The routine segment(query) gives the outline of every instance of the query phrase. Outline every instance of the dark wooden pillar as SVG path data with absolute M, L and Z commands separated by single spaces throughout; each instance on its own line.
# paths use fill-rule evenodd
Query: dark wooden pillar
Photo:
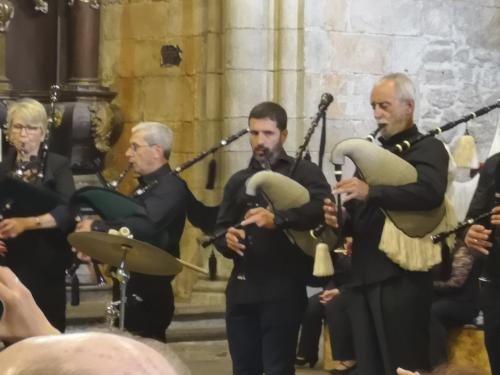
M 0 97 L 7 96 L 11 89 L 11 85 L 10 82 L 6 76 L 6 39 L 5 34 L 8 30 L 9 24 L 14 14 L 14 9 L 11 2 L 8 0 L 0 0 Z
M 99 84 L 98 75 L 98 64 L 100 25 L 100 4 L 98 0 L 73 0 L 69 3 L 70 9 L 71 39 L 71 56 L 69 85 L 90 85 L 95 86 Z

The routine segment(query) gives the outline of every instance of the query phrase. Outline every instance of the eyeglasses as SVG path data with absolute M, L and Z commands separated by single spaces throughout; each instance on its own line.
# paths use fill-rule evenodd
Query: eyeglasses
M 137 152 L 138 149 L 142 147 L 149 147 L 153 146 L 148 144 L 140 145 L 135 143 L 131 143 L 128 148 L 128 149 L 134 151 L 132 152 Z
M 11 130 L 14 132 L 19 133 L 21 133 L 23 129 L 27 132 L 26 133 L 32 134 L 35 133 L 39 130 L 41 130 L 41 128 L 40 127 L 28 125 L 15 124 L 11 126 Z

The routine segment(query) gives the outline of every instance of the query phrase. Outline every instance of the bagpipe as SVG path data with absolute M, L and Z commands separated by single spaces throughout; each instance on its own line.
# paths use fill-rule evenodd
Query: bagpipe
M 320 119 L 324 117 L 327 109 L 333 100 L 333 95 L 326 93 L 322 95 L 318 108 L 318 111 L 311 123 L 310 127 L 307 132 L 303 144 L 299 147 L 294 161 L 287 175 L 267 170 L 259 171 L 247 179 L 245 189 L 246 194 L 252 197 L 260 195 L 264 198 L 267 204 L 267 208 L 272 211 L 281 210 L 285 210 L 302 206 L 310 202 L 311 197 L 308 190 L 298 182 L 293 179 L 293 175 L 306 150 L 315 129 L 318 125 Z M 316 252 L 316 247 L 319 239 L 313 238 L 309 235 L 309 231 L 302 231 L 290 229 L 283 229 L 292 244 L 297 246 L 308 255 L 314 257 Z M 226 235 L 227 231 L 223 231 L 201 243 L 204 248 Z M 241 229 L 242 225 L 238 224 L 234 227 Z
M 100 216 L 105 220 L 112 220 L 131 216 L 144 210 L 144 207 L 136 200 L 132 197 L 128 197 L 117 191 L 117 190 L 124 178 L 131 169 L 129 164 L 126 169 L 120 173 L 117 179 L 108 183 L 99 172 L 99 176 L 105 187 L 88 186 L 78 190 L 73 196 L 71 200 L 71 205 L 88 205 Z M 214 229 L 218 211 L 218 206 L 207 206 L 197 199 L 188 187 L 188 204 L 186 208 L 187 217 L 191 224 L 208 234 L 212 233 Z M 248 133 L 249 129 L 244 129 L 234 134 L 221 140 L 219 144 L 201 153 L 190 160 L 172 169 L 171 173 L 177 175 L 213 153 L 235 141 L 244 135 Z M 154 186 L 154 183 L 138 189 L 133 193 L 134 198 L 141 195 Z
M 379 248 L 386 253 L 388 257 L 403 268 L 414 271 L 424 271 L 441 262 L 442 258 L 441 248 L 437 244 L 443 240 L 445 236 L 459 230 L 455 228 L 457 221 L 453 208 L 446 197 L 441 205 L 431 210 L 421 211 L 404 211 L 382 210 L 386 217 Z M 400 157 L 413 146 L 424 139 L 437 135 L 458 125 L 485 114 L 496 108 L 500 107 L 500 101 L 494 104 L 484 107 L 457 120 L 410 139 L 405 140 L 389 149 L 385 149 L 374 143 L 375 138 L 380 129 L 379 127 L 365 139 L 349 139 L 339 142 L 331 151 L 330 162 L 334 165 L 336 179 L 340 180 L 342 173 L 342 167 L 347 157 L 353 162 L 361 179 L 371 185 L 379 185 L 398 186 L 416 182 L 418 175 L 416 169 L 409 163 Z M 320 234 L 325 225 L 314 229 L 315 234 Z M 379 170 L 384 165 L 384 174 Z

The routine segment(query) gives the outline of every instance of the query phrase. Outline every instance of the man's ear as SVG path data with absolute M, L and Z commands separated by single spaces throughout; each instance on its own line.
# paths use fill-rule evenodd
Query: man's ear
M 281 143 L 284 143 L 286 140 L 288 135 L 288 131 L 287 129 L 283 129 L 285 130 L 281 131 L 280 137 L 281 141 Z

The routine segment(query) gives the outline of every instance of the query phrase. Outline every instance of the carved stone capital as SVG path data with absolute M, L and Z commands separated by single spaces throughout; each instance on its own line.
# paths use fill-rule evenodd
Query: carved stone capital
M 10 22 L 14 15 L 14 8 L 12 4 L 9 0 L 0 0 L 0 32 L 5 33 L 8 29 L 8 27 Z
M 113 128 L 119 125 L 122 120 L 119 115 L 119 109 L 115 106 L 106 102 L 95 102 L 89 106 L 90 117 L 92 134 L 94 139 L 94 143 L 98 151 L 105 153 L 110 150 L 110 140 Z
M 82 3 L 89 4 L 90 7 L 97 10 L 100 8 L 100 0 L 77 0 L 75 1 L 79 1 Z M 71 8 L 74 4 L 75 0 L 68 0 L 68 4 Z
M 43 0 L 34 0 L 35 6 L 35 10 L 43 13 L 46 14 L 48 13 L 48 2 Z

